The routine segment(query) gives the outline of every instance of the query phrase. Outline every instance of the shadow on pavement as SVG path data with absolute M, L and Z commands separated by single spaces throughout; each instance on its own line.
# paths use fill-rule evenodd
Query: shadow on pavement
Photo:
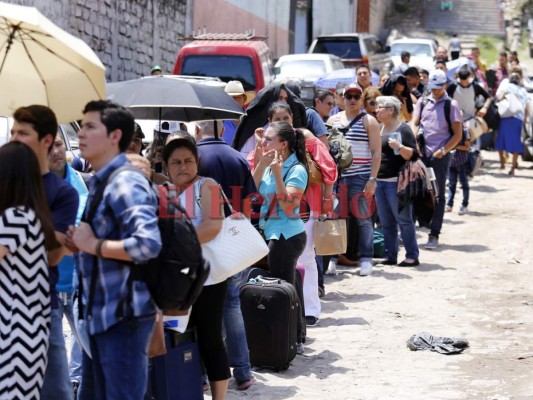
M 470 185 L 470 190 L 473 190 L 488 193 L 494 193 L 502 191 L 508 191 L 508 189 L 502 189 L 496 188 L 492 186 L 482 185 Z
M 397 272 L 391 272 L 380 269 L 373 269 L 372 276 L 375 277 L 380 277 L 389 280 L 411 279 L 413 279 L 411 276 Z
M 443 266 L 439 264 L 435 264 L 425 263 L 422 262 L 418 267 L 412 269 L 415 271 L 420 272 L 428 272 L 440 270 L 456 270 L 456 268 L 446 267 Z
M 358 325 L 360 326 L 365 325 L 369 325 L 369 324 L 365 319 L 360 317 L 340 318 L 336 319 L 336 318 L 327 317 L 329 318 L 320 319 L 320 325 L 325 327 L 330 326 L 337 326 L 354 325 Z
M 465 252 L 484 252 L 490 249 L 487 246 L 474 244 L 466 244 L 454 245 L 446 244 L 442 244 L 436 249 L 431 251 L 447 250 L 451 250 Z
M 306 348 L 304 355 L 297 355 L 295 359 L 291 362 L 291 365 L 288 370 L 277 373 L 277 377 L 289 380 L 294 379 L 300 376 L 307 376 L 316 375 L 319 379 L 323 379 L 333 374 L 343 374 L 351 370 L 350 369 L 333 365 L 337 361 L 343 358 L 341 355 L 328 350 L 325 350 L 317 354 L 312 354 L 313 349 Z M 269 369 L 266 368 L 262 369 L 254 369 L 254 372 L 261 373 L 276 373 Z M 294 395 L 297 388 L 294 386 L 287 387 L 283 386 L 277 388 L 291 390 Z M 292 397 L 291 392 L 287 392 L 285 397 L 279 397 L 279 399 L 286 399 Z M 247 394 L 253 396 L 255 391 Z M 272 386 L 268 384 L 270 393 Z M 273 400 L 278 397 L 272 397 Z

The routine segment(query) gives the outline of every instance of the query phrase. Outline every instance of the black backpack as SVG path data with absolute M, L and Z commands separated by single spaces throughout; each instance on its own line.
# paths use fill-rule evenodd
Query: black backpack
M 157 257 L 141 264 L 130 263 L 121 261 L 122 263 L 129 264 L 132 270 L 128 280 L 129 292 L 127 301 L 131 302 L 133 280 L 140 280 L 145 282 L 154 301 L 162 311 L 187 311 L 194 303 L 200 294 L 204 284 L 208 277 L 210 268 L 208 263 L 202 256 L 201 246 L 195 230 L 185 211 L 178 202 L 175 189 L 167 185 L 163 185 L 159 189 L 158 225 L 160 230 L 162 245 L 161 251 Z M 92 221 L 102 197 L 107 183 L 122 171 L 129 170 L 141 173 L 129 163 L 118 168 L 110 174 L 107 180 L 101 184 L 94 196 L 87 214 L 86 222 Z M 95 258 L 91 279 L 87 307 L 89 315 L 91 313 L 98 270 L 98 263 Z M 119 303 L 117 313 L 121 315 L 126 305 Z

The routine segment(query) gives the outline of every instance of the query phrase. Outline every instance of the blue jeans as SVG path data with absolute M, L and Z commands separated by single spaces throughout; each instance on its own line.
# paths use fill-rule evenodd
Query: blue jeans
M 71 400 L 73 396 L 73 388 L 70 380 L 68 366 L 67 356 L 62 326 L 62 312 L 58 309 L 51 309 L 50 339 L 47 357 L 48 360 L 44 378 L 43 386 L 41 392 L 41 399 L 46 400 Z
M 430 158 L 424 157 L 423 161 L 426 167 L 432 167 L 435 175 L 438 189 L 438 195 L 436 201 L 430 228 L 430 235 L 438 238 L 441 232 L 443 222 L 446 198 L 446 180 L 448 168 L 450 160 L 450 153 L 439 159 L 432 157 Z
M 225 330 L 227 351 L 230 366 L 233 368 L 233 374 L 238 383 L 248 380 L 251 376 L 251 366 L 249 356 L 249 351 L 246 337 L 246 333 L 241 310 L 239 295 L 240 288 L 249 271 L 245 270 L 227 279 L 227 290 L 224 304 L 223 315 L 223 321 Z
M 398 225 L 400 228 L 401 234 L 406 253 L 406 258 L 414 259 L 418 259 L 419 255 L 419 251 L 417 243 L 415 225 L 412 216 L 412 205 L 410 202 L 398 213 L 398 205 L 397 182 L 390 182 L 378 181 L 375 195 L 376 199 L 378 215 L 383 228 L 385 248 L 385 258 L 392 260 L 397 260 L 398 250 Z
M 80 390 L 79 399 L 126 400 L 143 400 L 146 392 L 148 377 L 148 347 L 155 323 L 155 315 L 125 318 L 104 332 L 90 336 L 92 359 L 83 353 L 83 375 Z
M 460 180 L 462 188 L 463 196 L 462 206 L 468 207 L 469 201 L 469 184 L 467 174 L 467 164 L 464 164 L 457 167 L 449 166 L 449 176 L 448 195 L 447 206 L 453 207 L 457 184 L 458 179 Z
M 358 226 L 359 236 L 359 261 L 371 261 L 373 254 L 373 227 L 372 216 L 370 212 L 371 207 L 366 197 L 362 195 L 365 186 L 369 178 L 369 174 L 364 175 L 359 175 L 341 178 L 340 185 L 346 184 L 347 186 L 348 203 L 350 207 L 350 212 L 355 218 Z M 357 200 L 352 200 L 358 195 Z
M 65 316 L 71 329 L 71 337 L 70 360 L 69 364 L 70 380 L 80 382 L 81 376 L 82 350 L 75 333 L 76 331 L 73 310 L 73 294 L 65 292 L 58 292 L 59 300 L 59 309 L 61 314 Z

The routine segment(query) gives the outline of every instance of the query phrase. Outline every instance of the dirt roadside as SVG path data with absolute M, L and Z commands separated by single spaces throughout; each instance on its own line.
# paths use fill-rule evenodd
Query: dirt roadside
M 442 246 L 436 251 L 421 250 L 421 266 L 416 269 L 396 267 L 376 267 L 371 277 L 359 277 L 357 268 L 341 268 L 339 276 L 326 278 L 327 293 L 322 302 L 323 310 L 318 327 L 309 329 L 305 355 L 296 357 L 288 371 L 279 374 L 264 369 L 254 372 L 258 382 L 245 392 L 238 392 L 231 381 L 227 399 L 253 398 L 258 400 L 295 399 L 428 399 L 437 400 L 460 399 L 533 399 L 533 256 L 531 251 L 533 239 L 533 170 L 530 163 L 523 163 L 515 177 L 509 177 L 506 171 L 498 170 L 497 154 L 484 152 L 485 168 L 471 182 L 471 198 L 468 215 L 459 216 L 456 210 L 446 214 L 441 240 Z M 432 352 L 412 352 L 405 345 L 410 336 L 423 331 L 439 336 L 464 337 L 470 342 L 470 348 L 460 355 L 447 356 Z M 428 233 L 420 229 L 418 233 L 419 244 L 425 243 Z M 461 192 L 455 204 L 460 204 Z

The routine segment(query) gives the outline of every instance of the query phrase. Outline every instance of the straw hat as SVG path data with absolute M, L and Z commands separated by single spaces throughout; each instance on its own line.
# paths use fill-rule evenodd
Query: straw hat
M 249 104 L 255 97 L 256 93 L 252 91 L 245 92 L 242 84 L 240 81 L 232 80 L 234 81 L 229 81 L 226 85 L 224 91 L 229 95 L 233 97 L 234 96 L 239 96 L 244 95 L 246 96 L 245 105 Z

